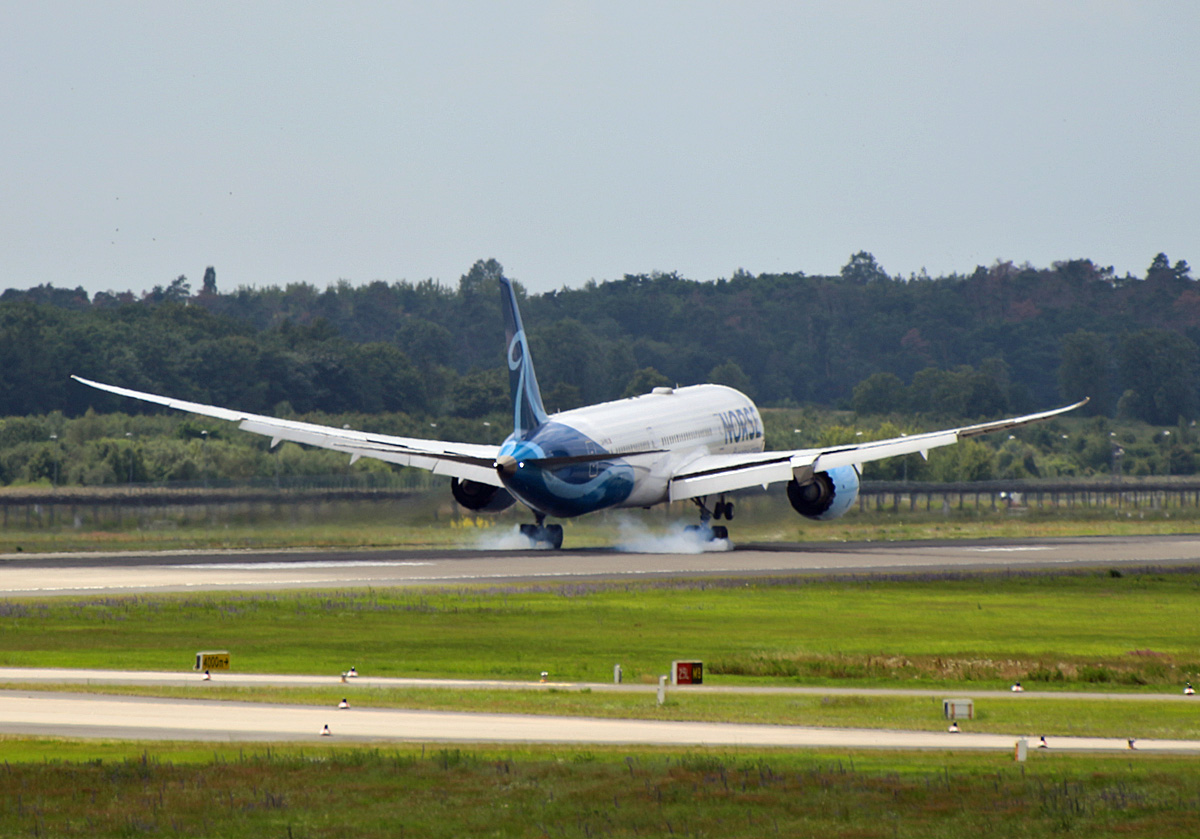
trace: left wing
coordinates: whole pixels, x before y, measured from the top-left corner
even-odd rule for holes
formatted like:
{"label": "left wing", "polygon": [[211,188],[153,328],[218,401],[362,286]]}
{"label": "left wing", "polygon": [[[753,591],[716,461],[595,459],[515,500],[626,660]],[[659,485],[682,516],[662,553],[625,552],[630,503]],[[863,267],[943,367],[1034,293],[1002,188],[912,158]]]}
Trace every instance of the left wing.
{"label": "left wing", "polygon": [[1088,402],[1087,398],[1077,403],[1044,412],[957,428],[843,446],[745,454],[707,455],[687,463],[670,478],[669,499],[674,501],[794,479],[804,484],[813,474],[841,466],[855,465],[895,456],[919,452],[925,457],[930,449],[953,444],[963,439],[1034,423],[1077,409]]}
{"label": "left wing", "polygon": [[425,469],[434,473],[496,486],[503,486],[494,467],[499,446],[426,440],[369,433],[259,415],[132,390],[72,376],[78,382],[100,390],[218,419],[237,422],[242,430],[272,437],[271,447],[285,440],[343,452],[351,455],[351,463],[362,457],[369,457],[401,465]]}

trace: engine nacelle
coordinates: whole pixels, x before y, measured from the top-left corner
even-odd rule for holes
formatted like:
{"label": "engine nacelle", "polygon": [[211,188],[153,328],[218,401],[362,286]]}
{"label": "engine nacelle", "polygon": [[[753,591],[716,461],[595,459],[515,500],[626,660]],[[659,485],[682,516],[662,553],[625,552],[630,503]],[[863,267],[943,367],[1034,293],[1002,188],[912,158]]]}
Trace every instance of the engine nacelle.
{"label": "engine nacelle", "polygon": [[514,497],[503,488],[469,480],[460,480],[452,477],[451,482],[452,494],[455,500],[466,509],[477,512],[499,512],[511,506],[515,501]]}
{"label": "engine nacelle", "polygon": [[815,520],[830,520],[838,518],[846,513],[857,499],[860,486],[858,473],[853,466],[843,466],[816,473],[811,481],[801,484],[794,478],[787,486],[787,495],[792,507],[803,516]]}

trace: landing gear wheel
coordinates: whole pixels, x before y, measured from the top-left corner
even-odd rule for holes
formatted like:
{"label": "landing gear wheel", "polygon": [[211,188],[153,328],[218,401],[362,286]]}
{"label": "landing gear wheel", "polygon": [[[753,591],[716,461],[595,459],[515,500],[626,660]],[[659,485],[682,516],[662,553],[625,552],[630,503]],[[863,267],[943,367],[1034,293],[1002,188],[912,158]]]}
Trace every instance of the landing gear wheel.
{"label": "landing gear wheel", "polygon": [[719,501],[714,505],[713,514],[713,518],[719,520],[727,516],[727,503],[724,501]]}
{"label": "landing gear wheel", "polygon": [[563,529],[561,525],[520,524],[519,532],[530,541],[530,547],[537,549],[541,548],[560,549],[563,542]]}
{"label": "landing gear wheel", "polygon": [[685,533],[690,537],[694,538],[698,541],[709,542],[728,539],[728,531],[726,527],[719,525],[711,526],[706,525],[689,525],[685,527]]}
{"label": "landing gear wheel", "polygon": [[725,503],[724,515],[725,519],[731,521],[734,517],[734,503],[731,501]]}

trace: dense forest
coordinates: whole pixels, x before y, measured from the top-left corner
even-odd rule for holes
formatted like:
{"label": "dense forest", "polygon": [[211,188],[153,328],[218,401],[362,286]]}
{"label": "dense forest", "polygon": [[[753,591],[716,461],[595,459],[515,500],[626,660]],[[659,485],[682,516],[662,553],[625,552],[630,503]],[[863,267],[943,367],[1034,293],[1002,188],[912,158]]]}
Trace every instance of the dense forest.
{"label": "dense forest", "polygon": [[[715,381],[742,388],[764,406],[814,405],[852,408],[862,414],[907,411],[929,416],[977,417],[1041,408],[1089,394],[1089,413],[1169,425],[1200,414],[1200,292],[1186,262],[1155,256],[1143,277],[1120,276],[1083,258],[1038,268],[1002,262],[967,275],[891,277],[869,253],[860,251],[834,276],[735,273],[731,278],[696,282],[673,274],[640,275],[527,297],[521,301],[548,408],[555,410],[640,392],[658,384]],[[69,381],[71,373],[142,389],[261,412],[403,412],[414,415],[483,416],[506,405],[496,260],[478,261],[452,289],[430,281],[333,285],[323,290],[304,284],[219,292],[216,271],[209,267],[197,292],[184,275],[139,297],[42,286],[0,294],[0,416],[133,409],[131,405]]]}
{"label": "dense forest", "polygon": [[[944,480],[1194,474],[1200,443],[1192,423],[1200,411],[1200,294],[1187,264],[1155,256],[1144,277],[1118,276],[1083,259],[1041,269],[1004,263],[949,277],[889,277],[868,253],[860,252],[835,276],[739,274],[706,283],[658,273],[529,296],[519,291],[547,406],[552,410],[638,393],[660,384],[718,381],[744,389],[767,410],[768,446],[785,448],[895,435],[965,419],[1044,408],[1088,395],[1092,402],[1073,418],[934,452],[928,463],[915,456],[872,465],[866,477]],[[274,453],[258,437],[91,390],[68,379],[71,374],[204,402],[388,433],[497,443],[503,436],[508,403],[496,261],[478,261],[452,289],[430,281],[334,285],[322,290],[303,284],[221,293],[211,267],[195,293],[184,275],[141,296],[39,287],[0,294],[0,418],[0,483],[100,484],[342,474],[350,468],[343,456],[286,445]]]}

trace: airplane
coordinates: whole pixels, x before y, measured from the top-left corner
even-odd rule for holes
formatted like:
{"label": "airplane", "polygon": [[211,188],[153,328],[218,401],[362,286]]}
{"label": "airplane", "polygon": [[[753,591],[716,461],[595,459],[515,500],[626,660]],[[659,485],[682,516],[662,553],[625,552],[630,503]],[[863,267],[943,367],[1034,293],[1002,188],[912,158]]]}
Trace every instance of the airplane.
{"label": "airplane", "polygon": [[271,437],[271,448],[286,440],[347,453],[352,463],[365,456],[450,477],[451,494],[462,507],[475,512],[498,512],[519,501],[532,512],[535,522],[519,526],[532,547],[562,548],[563,528],[545,518],[570,518],[610,508],[648,508],[666,502],[690,500],[699,508],[700,523],[687,528],[704,540],[728,539],[728,528],[711,521],[734,518],[734,503],[725,496],[739,489],[783,483],[790,504],[798,514],[820,522],[844,515],[858,498],[862,463],[952,445],[962,439],[1034,423],[1077,409],[1089,400],[1038,413],[957,428],[856,444],[765,452],[763,422],[751,398],[733,388],[715,384],[653,388],[651,393],[550,414],[544,408],[512,282],[501,275],[499,281],[505,326],[514,430],[500,446],[390,436],[276,418],[142,392],[73,376],[78,382],[100,390],[235,423],[243,430]]}

